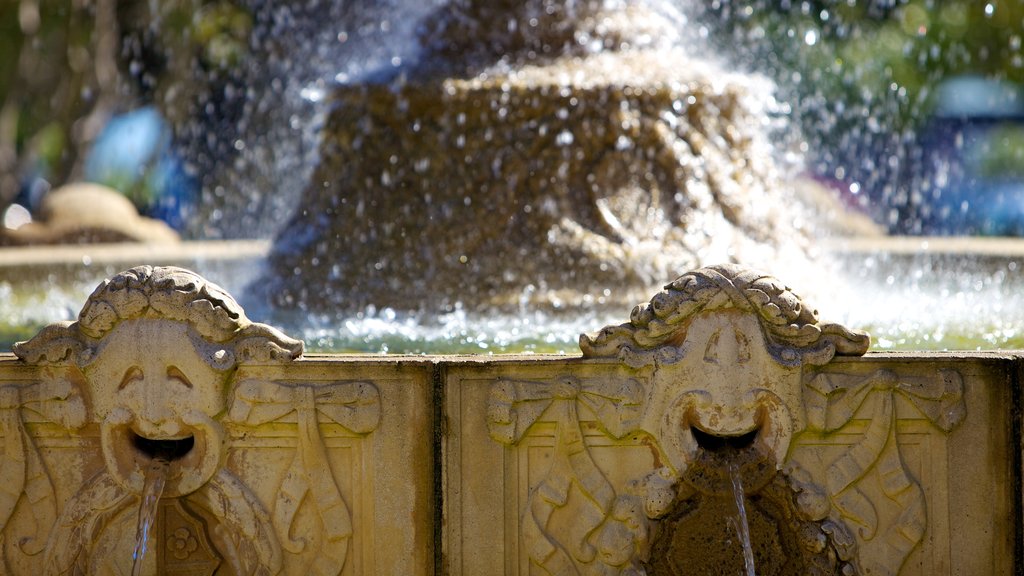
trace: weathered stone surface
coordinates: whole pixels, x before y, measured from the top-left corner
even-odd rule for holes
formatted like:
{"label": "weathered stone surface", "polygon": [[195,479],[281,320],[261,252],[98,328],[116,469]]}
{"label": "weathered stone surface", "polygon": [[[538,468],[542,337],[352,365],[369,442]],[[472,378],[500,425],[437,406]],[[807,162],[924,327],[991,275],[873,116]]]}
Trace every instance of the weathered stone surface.
{"label": "weathered stone surface", "polygon": [[[23,364],[6,363],[0,370],[19,377],[14,383],[0,381],[3,447],[0,464],[6,479],[0,501],[0,569],[5,574],[131,574],[135,531],[145,479],[158,460],[168,460],[165,486],[143,574],[270,574],[412,573],[431,562],[430,475],[404,474],[393,462],[429,469],[431,421],[429,372],[416,363],[334,364],[332,369],[299,361],[303,345],[266,325],[251,323],[229,295],[186,269],[144,267],[130,269],[103,283],[88,300],[76,322],[51,325],[14,349]],[[376,544],[383,541],[410,551],[401,557],[383,552]]]}
{"label": "weathered stone surface", "polygon": [[[708,574],[742,573],[745,567],[737,529],[737,500],[744,502],[750,527],[752,556],[757,573],[834,574],[1012,573],[1013,528],[996,527],[1008,513],[1019,526],[1021,512],[1004,499],[1018,473],[1004,458],[1019,442],[1007,428],[1009,388],[997,362],[933,357],[833,358],[834,353],[861,355],[868,344],[864,335],[817,321],[812,310],[771,277],[728,267],[717,267],[686,274],[633,313],[632,321],[580,340],[586,359],[558,363],[504,362],[448,369],[447,403],[452,432],[447,443],[446,493],[459,496],[448,504],[447,556],[453,573]],[[980,512],[988,493],[996,494],[998,513]],[[502,510],[499,522],[488,521],[494,510]],[[501,475],[501,485],[483,480]]]}
{"label": "weathered stone surface", "polygon": [[687,273],[634,312],[629,322],[581,339],[584,357],[301,357],[301,344],[267,326],[251,323],[230,296],[188,270],[142,267],[119,274],[98,288],[74,323],[53,324],[0,360],[0,574],[126,574],[130,568],[142,476],[159,453],[170,460],[167,490],[161,500],[144,574],[434,574],[698,574],[734,573],[743,568],[733,510],[745,503],[756,573],[843,574],[1015,574],[1019,568],[1021,444],[1016,391],[1024,357],[1015,353],[864,354],[866,336],[819,320],[813,310],[771,276],[723,265]]}
{"label": "weathered stone surface", "polygon": [[40,211],[40,220],[28,223],[16,229],[4,231],[0,243],[20,245],[131,242],[165,244],[179,242],[179,235],[163,222],[140,216],[132,203],[120,193],[108,187],[91,183],[75,183],[57,189],[45,195]]}

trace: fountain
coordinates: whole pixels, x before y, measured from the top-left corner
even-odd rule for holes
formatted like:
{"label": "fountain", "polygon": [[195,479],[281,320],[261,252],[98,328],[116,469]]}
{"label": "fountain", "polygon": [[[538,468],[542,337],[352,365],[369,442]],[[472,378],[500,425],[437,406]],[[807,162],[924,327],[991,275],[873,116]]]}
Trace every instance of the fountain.
{"label": "fountain", "polygon": [[816,312],[775,278],[733,264],[689,271],[633,312],[629,321],[580,338],[580,357],[432,357],[302,356],[303,345],[269,326],[251,322],[230,295],[192,272],[172,267],[136,267],[100,283],[74,322],[53,323],[0,361],[0,566],[5,574],[433,574],[553,573],[604,574],[876,574],[1013,573],[1020,561],[1019,426],[1015,424],[1016,391],[1007,385],[1021,370],[1017,354],[867,355],[868,335],[818,320]]}
{"label": "fountain", "polygon": [[794,270],[807,262],[811,219],[783,183],[768,134],[772,101],[767,81],[727,72],[679,45],[680,23],[643,1],[527,2],[453,2],[426,20],[419,61],[385,76],[339,86],[329,96],[333,106],[324,126],[320,163],[293,218],[278,235],[269,257],[270,271],[256,285],[275,307],[318,312],[361,309],[370,304],[405,310],[449,310],[458,303],[468,309],[514,309],[524,301],[579,305],[594,285],[608,290],[608,302],[632,301],[676,272],[707,262],[773,263]]}
{"label": "fountain", "polygon": [[825,321],[784,283],[736,263],[698,267],[703,260],[806,262],[810,230],[772,210],[797,210],[771,154],[759,81],[699,64],[665,37],[674,30],[670,16],[641,3],[455,2],[426,22],[421,62],[335,91],[320,165],[300,210],[271,247],[270,265],[254,291],[277,306],[332,319],[372,304],[407,310],[524,310],[538,303],[574,311],[598,303],[613,308],[678,270],[688,270],[632,312],[628,321],[579,338],[580,356],[497,357],[304,355],[304,344],[267,324],[253,322],[228,292],[195,273],[178,267],[138,266],[109,276],[88,296],[75,321],[51,323],[0,360],[0,568],[3,574],[618,574],[1012,574],[1024,565],[1019,379],[1023,362],[1019,353],[867,354],[868,334]]}

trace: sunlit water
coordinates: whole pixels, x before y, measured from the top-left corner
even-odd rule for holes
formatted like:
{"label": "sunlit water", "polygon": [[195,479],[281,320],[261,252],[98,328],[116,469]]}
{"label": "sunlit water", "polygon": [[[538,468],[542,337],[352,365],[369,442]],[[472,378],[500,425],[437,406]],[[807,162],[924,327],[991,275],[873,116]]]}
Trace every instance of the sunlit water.
{"label": "sunlit water", "polygon": [[[184,131],[217,141],[216,149],[234,150],[219,190],[239,191],[245,207],[226,206],[209,222],[201,222],[199,233],[211,237],[249,235],[273,236],[272,226],[285,220],[316,162],[317,126],[332,84],[356,82],[377,73],[397,69],[417,57],[416,25],[442,1],[387,0],[369,5],[336,2],[287,5],[253,1],[253,55],[274,54],[237,92],[245,94],[244,113],[233,128],[215,131],[198,119]],[[814,283],[804,284],[778,269],[768,269],[820,310],[820,318],[870,332],[874,349],[958,349],[1024,348],[1024,285],[1019,262],[1011,258],[980,260],[876,255],[844,258],[840,271],[824,271]],[[308,350],[383,353],[483,353],[532,352],[576,353],[577,334],[628,320],[630,306],[546,309],[525,308],[517,313],[483,314],[457,308],[438,314],[422,314],[370,307],[354,314],[309,316],[277,313],[248,306],[243,296],[250,277],[201,268],[197,270],[242,300],[251,319],[272,323],[305,340]],[[803,130],[808,164],[827,167],[836,178],[853,181],[856,173],[888,179],[917,148],[896,145],[886,140],[895,136],[881,129],[900,91],[849,104],[822,89],[794,103],[811,109],[794,109],[797,118],[823,117],[820,127]],[[31,336],[44,325],[59,320],[73,320],[98,281],[120,270],[87,268],[83,274],[40,274],[34,279],[0,275],[0,350]],[[803,28],[792,28],[792,48],[806,50],[798,60],[809,68],[839,14],[824,10],[808,15]],[[782,66],[771,58],[751,57],[774,49],[763,40],[768,27],[747,27],[717,40],[736,47],[729,70],[755,63]],[[861,161],[862,149],[839,140],[840,150],[827,147],[836,128],[846,126],[840,109],[845,106],[854,119],[851,130],[870,129],[874,148],[893,152],[892,162],[877,166]],[[710,10],[729,24],[772,12],[772,2],[713,2]],[[714,30],[692,18],[684,36],[701,52],[715,51]],[[816,88],[815,80],[781,70],[758,70],[781,82],[783,97],[794,93],[787,83]],[[863,73],[835,60],[820,68],[825,77]],[[673,0],[664,4],[687,12],[693,3]],[[1003,49],[1020,56],[1020,41]],[[885,189],[914,196],[891,183]],[[208,81],[198,69],[194,82]],[[856,37],[856,25],[843,34]]]}
{"label": "sunlit water", "polygon": [[[920,255],[914,256],[860,255],[844,257],[833,272],[826,268],[800,281],[781,272],[769,270],[819,310],[820,319],[871,333],[873,350],[963,350],[1024,348],[1024,258],[998,257],[979,258]],[[555,308],[524,307],[513,313],[484,313],[459,308],[430,314],[371,307],[358,312],[335,315],[311,315],[298,312],[284,313],[249,305],[244,296],[253,273],[233,267],[197,267],[199,272],[240,299],[252,320],[270,323],[305,341],[309,352],[344,352],[402,354],[578,353],[577,336],[628,320],[632,304],[602,305],[596,302],[584,308],[565,305]],[[29,280],[0,279],[0,349],[8,351],[14,342],[32,337],[46,323],[74,319],[99,281],[119,271],[116,267],[93,267],[74,274],[52,274]]]}
{"label": "sunlit water", "polygon": [[822,319],[867,331],[872,337],[872,350],[970,350],[1024,348],[1024,277],[1021,273],[1024,260],[1008,257],[990,258],[959,256],[894,256],[882,254],[852,258],[837,277],[826,282],[828,292],[808,301],[819,309]]}
{"label": "sunlit water", "polygon": [[756,572],[751,540],[750,530],[745,503],[745,493],[738,467],[730,466],[730,474],[733,496],[737,511],[737,515],[734,523],[736,528],[738,537],[742,547],[744,562],[745,576],[756,576]]}
{"label": "sunlit water", "polygon": [[150,533],[157,516],[160,500],[165,486],[169,465],[168,461],[158,458],[154,458],[145,470],[144,488],[141,498],[137,529],[132,559],[133,563],[132,576],[141,576],[145,562],[145,556],[151,540]]}

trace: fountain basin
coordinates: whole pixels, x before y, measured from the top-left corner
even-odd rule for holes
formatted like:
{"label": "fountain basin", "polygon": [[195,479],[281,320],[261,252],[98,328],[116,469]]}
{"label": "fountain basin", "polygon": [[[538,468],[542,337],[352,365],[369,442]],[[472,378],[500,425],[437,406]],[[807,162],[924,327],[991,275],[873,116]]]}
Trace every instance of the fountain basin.
{"label": "fountain basin", "polygon": [[[0,248],[0,331],[0,348],[7,349],[16,341],[26,339],[50,322],[71,319],[99,281],[139,262],[189,267],[243,298],[251,317],[280,326],[305,341],[307,349],[318,352],[446,354],[479,353],[573,353],[577,334],[616,320],[638,300],[603,292],[603,286],[595,285],[592,293],[568,295],[565,300],[516,308],[505,313],[486,312],[478,314],[460,308],[438,315],[408,314],[382,307],[319,314],[274,310],[251,303],[245,291],[261,273],[271,244],[265,241],[204,241],[165,246],[123,244],[29,248]],[[1016,272],[1024,263],[1024,241],[1012,238],[853,237],[822,242],[820,261],[835,263],[798,286],[801,293],[811,294],[822,315],[871,331],[875,350],[1011,349],[1024,348],[1024,303],[1018,300],[1024,292]],[[825,275],[835,275],[836,283],[817,283]],[[577,300],[582,310],[568,304]]]}

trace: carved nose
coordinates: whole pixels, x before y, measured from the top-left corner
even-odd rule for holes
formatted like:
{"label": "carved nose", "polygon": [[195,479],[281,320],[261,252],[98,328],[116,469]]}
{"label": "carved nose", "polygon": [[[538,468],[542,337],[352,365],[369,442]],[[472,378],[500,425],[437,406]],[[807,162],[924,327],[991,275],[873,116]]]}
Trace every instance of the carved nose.
{"label": "carved nose", "polygon": [[138,417],[135,423],[136,431],[142,436],[154,439],[165,439],[179,437],[182,433],[181,425],[174,411],[163,402],[143,399],[137,411]]}
{"label": "carved nose", "polygon": [[714,333],[708,341],[703,359],[707,363],[723,366],[728,366],[746,363],[750,358],[750,347],[748,337],[739,331],[731,328],[725,328]]}

